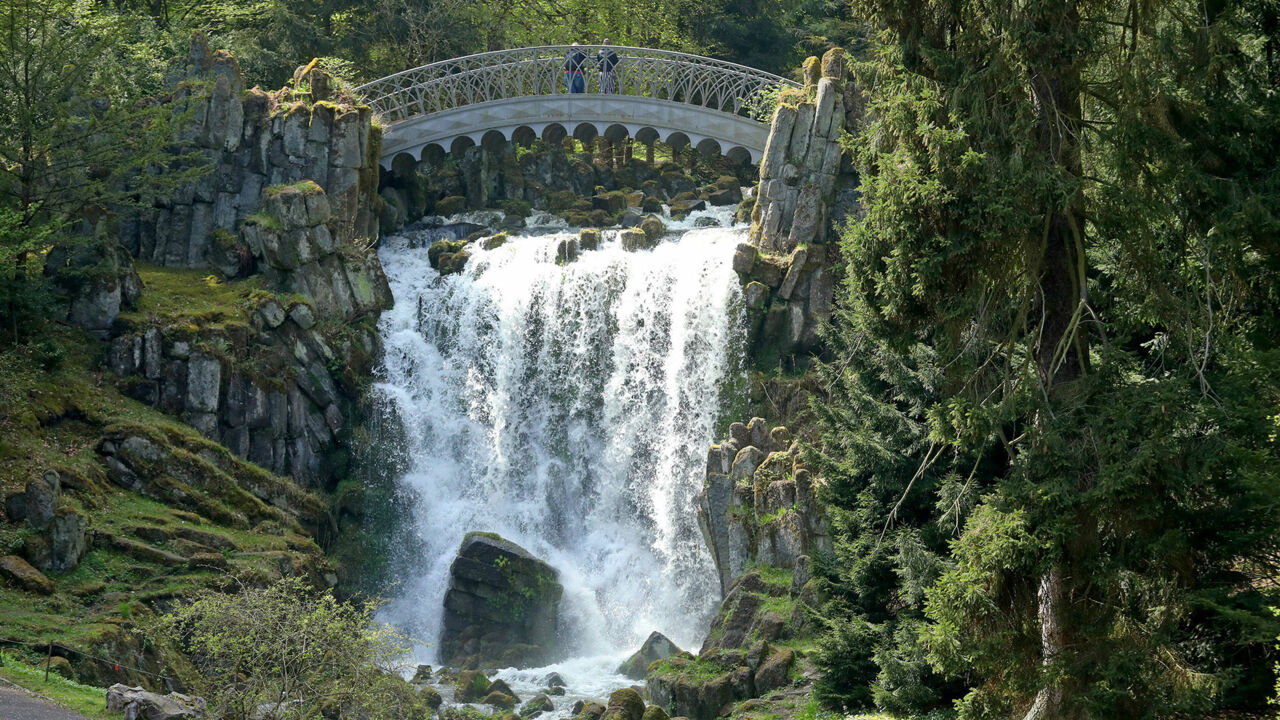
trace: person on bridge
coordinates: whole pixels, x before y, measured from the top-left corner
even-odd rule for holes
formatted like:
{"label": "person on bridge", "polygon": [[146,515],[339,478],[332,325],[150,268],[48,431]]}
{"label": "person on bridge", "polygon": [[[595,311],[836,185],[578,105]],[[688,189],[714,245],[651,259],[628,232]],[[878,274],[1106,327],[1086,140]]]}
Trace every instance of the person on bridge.
{"label": "person on bridge", "polygon": [[602,42],[602,46],[596,55],[596,61],[599,71],[599,92],[605,94],[613,94],[617,93],[616,84],[616,68],[619,62],[619,57],[610,46],[610,40],[606,38]]}
{"label": "person on bridge", "polygon": [[564,64],[565,75],[568,92],[572,94],[585,92],[585,83],[584,68],[588,58],[580,48],[576,41],[566,54]]}

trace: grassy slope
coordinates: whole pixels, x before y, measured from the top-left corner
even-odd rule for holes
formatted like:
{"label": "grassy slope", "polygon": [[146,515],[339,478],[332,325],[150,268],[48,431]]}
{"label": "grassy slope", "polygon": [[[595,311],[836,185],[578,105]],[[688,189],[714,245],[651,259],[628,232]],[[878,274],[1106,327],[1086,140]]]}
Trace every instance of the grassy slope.
{"label": "grassy slope", "polygon": [[[51,322],[44,336],[23,347],[0,349],[0,498],[22,489],[26,483],[52,468],[78,477],[84,488],[63,493],[63,501],[88,516],[90,530],[137,538],[137,528],[156,527],[172,530],[189,526],[227,539],[237,548],[223,551],[234,574],[270,574],[287,551],[320,552],[311,540],[281,527],[269,533],[224,527],[109,484],[97,450],[104,428],[122,423],[153,430],[154,434],[204,442],[189,426],[118,392],[111,374],[100,369],[104,344],[77,330]],[[35,596],[0,583],[0,640],[27,642],[53,641],[74,649],[107,646],[149,613],[147,604],[227,581],[221,572],[154,564],[105,547],[91,550],[75,570],[50,576],[58,588],[52,596]],[[251,282],[209,285],[199,272],[141,269],[147,289],[138,309],[121,317],[123,321],[163,318],[166,323],[186,323],[203,328],[216,325],[246,325],[257,285]],[[32,530],[4,519],[0,524],[0,554],[20,554],[24,539]],[[146,544],[173,551],[181,550],[163,542]]]}
{"label": "grassy slope", "polygon": [[0,677],[33,692],[40,694],[62,707],[79,713],[92,720],[119,720],[119,713],[108,713],[105,709],[105,689],[84,685],[63,678],[54,673],[50,673],[46,682],[43,667],[32,665],[18,655],[7,652],[0,654]]}

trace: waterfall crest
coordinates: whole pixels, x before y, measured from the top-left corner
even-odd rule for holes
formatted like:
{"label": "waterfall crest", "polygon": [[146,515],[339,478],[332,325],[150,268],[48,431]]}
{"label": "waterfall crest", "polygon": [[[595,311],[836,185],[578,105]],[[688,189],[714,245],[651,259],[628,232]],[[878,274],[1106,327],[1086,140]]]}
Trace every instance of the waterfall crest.
{"label": "waterfall crest", "polygon": [[[603,245],[562,266],[556,264],[557,245],[574,235],[563,229],[517,236],[493,250],[477,248],[462,273],[441,278],[429,265],[424,237],[411,231],[386,239],[380,255],[397,302],[380,324],[386,346],[384,378],[377,389],[402,417],[410,466],[400,484],[414,500],[415,557],[403,558],[401,596],[385,609],[386,617],[426,642],[436,642],[450,563],[466,531],[493,531],[519,543],[557,568],[566,590],[561,609],[560,642],[570,656],[632,652],[652,630],[660,630],[684,647],[695,647],[719,596],[716,575],[698,529],[694,506],[725,383],[740,374],[743,334],[741,291],[731,264],[734,247],[744,239],[743,228],[692,228],[691,220],[714,213],[671,226],[669,236],[652,251],[624,252],[615,231],[605,231]],[[428,648],[422,659],[436,660]]]}

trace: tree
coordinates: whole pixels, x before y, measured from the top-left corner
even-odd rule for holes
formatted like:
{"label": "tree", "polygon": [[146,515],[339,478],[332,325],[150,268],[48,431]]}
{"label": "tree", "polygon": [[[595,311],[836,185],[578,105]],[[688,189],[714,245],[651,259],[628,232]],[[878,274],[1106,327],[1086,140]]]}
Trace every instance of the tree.
{"label": "tree", "polygon": [[133,202],[147,202],[204,170],[197,164],[182,172],[148,172],[188,162],[176,140],[175,125],[181,119],[170,108],[144,104],[139,93],[157,87],[155,64],[140,60],[131,32],[137,32],[125,18],[84,15],[69,1],[0,0],[0,290],[5,294],[3,317],[15,342],[20,336],[20,323],[35,316],[44,294],[40,284],[44,255],[56,242],[70,242],[72,226],[96,226],[115,208]]}
{"label": "tree", "polygon": [[[875,682],[884,701],[913,694],[892,678],[895,663],[925,661],[971,688],[960,705],[966,717],[1138,717],[1226,702],[1258,703],[1270,682],[1258,669],[1275,622],[1263,612],[1280,555],[1274,413],[1277,397],[1276,299],[1280,116],[1275,9],[1263,2],[1151,3],[1022,0],[999,3],[866,0],[855,5],[883,33],[873,60],[857,69],[870,103],[867,123],[851,147],[862,176],[863,218],[852,224],[841,244],[850,269],[831,339],[838,360],[823,371],[832,393],[815,407],[825,427],[823,448],[841,566],[832,573],[838,616],[881,624],[884,649]],[[891,641],[899,627],[922,622],[919,649]],[[832,646],[821,659],[833,677],[842,659]]]}
{"label": "tree", "polygon": [[399,632],[373,621],[374,605],[360,607],[339,602],[328,592],[317,592],[299,578],[287,578],[264,588],[246,588],[237,593],[209,592],[176,608],[156,626],[160,635],[188,651],[198,671],[193,690],[208,701],[212,716],[237,720],[253,717],[265,720],[305,719],[322,716],[360,717],[371,720],[427,717],[429,712],[395,671],[407,655],[409,640]]}

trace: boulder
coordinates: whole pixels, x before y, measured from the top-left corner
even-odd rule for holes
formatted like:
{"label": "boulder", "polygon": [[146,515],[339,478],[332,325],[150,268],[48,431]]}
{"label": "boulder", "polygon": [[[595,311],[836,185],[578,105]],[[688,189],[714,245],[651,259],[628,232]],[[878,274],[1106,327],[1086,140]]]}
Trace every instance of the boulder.
{"label": "boulder", "polygon": [[516,704],[516,699],[512,696],[505,693],[495,691],[487,694],[481,704],[489,705],[496,708],[506,710],[513,710]]}
{"label": "boulder", "polygon": [[645,704],[639,693],[631,688],[623,688],[612,692],[603,717],[609,720],[642,720],[645,710]]}
{"label": "boulder", "polygon": [[792,683],[790,673],[795,661],[794,652],[788,649],[779,649],[767,658],[757,670],[754,678],[755,690],[759,695],[763,695]]}
{"label": "boulder", "polygon": [[556,687],[568,687],[561,675],[555,672],[552,672],[545,677],[543,681],[544,686],[553,688]]}
{"label": "boulder", "polygon": [[473,702],[481,699],[489,692],[490,682],[482,671],[476,670],[466,670],[457,675],[454,685],[454,698],[459,702]]}
{"label": "boulder", "polygon": [[86,534],[87,522],[85,516],[71,508],[65,507],[59,509],[49,526],[48,533],[50,548],[50,560],[48,570],[56,573],[68,571],[76,567],[87,550]]}
{"label": "boulder", "polygon": [[670,716],[668,714],[661,706],[655,704],[647,707],[642,717],[642,720],[670,720]]}
{"label": "boulder", "polygon": [[464,659],[468,665],[528,667],[547,664],[555,659],[558,606],[563,592],[554,569],[519,546],[494,534],[472,532],[465,537],[450,570],[450,583],[445,597],[444,630],[440,640],[441,659],[451,664]]}
{"label": "boulder", "polygon": [[12,585],[27,592],[48,595],[54,591],[54,583],[45,576],[41,572],[21,558],[13,555],[0,557],[0,577],[4,578]]}
{"label": "boulder", "polygon": [[46,473],[43,477],[32,481],[26,485],[24,495],[26,520],[31,527],[42,530],[47,527],[54,518],[60,495],[60,481],[57,473]]}
{"label": "boulder", "polygon": [[415,672],[411,681],[413,683],[426,683],[430,682],[432,675],[432,666],[420,664],[416,666]]}
{"label": "boulder", "polygon": [[598,249],[601,243],[601,234],[599,230],[594,228],[584,228],[579,232],[578,241],[578,246],[580,250],[585,251]]}
{"label": "boulder", "polygon": [[665,226],[661,220],[656,216],[651,214],[645,217],[639,224],[639,228],[644,232],[646,239],[650,246],[656,245],[660,241],[666,230]]}
{"label": "boulder", "polygon": [[39,667],[47,666],[50,673],[54,673],[65,679],[75,681],[77,678],[73,668],[70,662],[66,657],[58,656],[54,656],[47,659],[45,663],[41,663]]}
{"label": "boulder", "polygon": [[188,696],[178,693],[163,695],[149,692],[140,687],[128,687],[122,684],[115,684],[106,690],[106,710],[113,712],[123,712],[125,720],[176,720],[180,718],[204,718],[206,713],[206,702],[201,698]]}
{"label": "boulder", "polygon": [[425,706],[432,710],[436,710],[443,704],[443,699],[440,693],[434,688],[430,686],[425,686],[420,689],[418,693],[420,699]]}
{"label": "boulder", "polygon": [[616,672],[632,679],[643,679],[649,666],[655,661],[665,659],[682,651],[675,644],[659,632],[654,631],[646,640],[638,651],[631,656],[617,668]]}
{"label": "boulder", "polygon": [[519,714],[523,718],[533,717],[542,713],[554,710],[554,705],[547,695],[543,694],[535,697],[525,704],[521,709]]}
{"label": "boulder", "polygon": [[643,249],[647,249],[651,246],[645,233],[641,230],[634,228],[620,230],[619,236],[624,250],[629,251],[635,251]]}
{"label": "boulder", "polygon": [[520,702],[520,698],[510,687],[504,680],[498,679],[492,682],[488,689],[489,693],[498,692],[512,697],[517,703]]}

